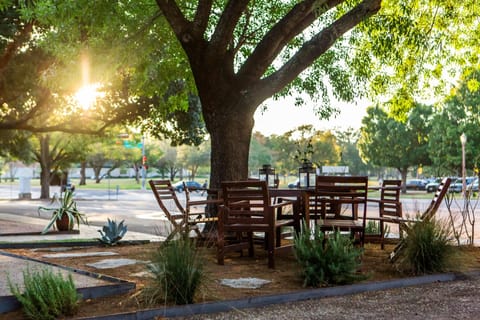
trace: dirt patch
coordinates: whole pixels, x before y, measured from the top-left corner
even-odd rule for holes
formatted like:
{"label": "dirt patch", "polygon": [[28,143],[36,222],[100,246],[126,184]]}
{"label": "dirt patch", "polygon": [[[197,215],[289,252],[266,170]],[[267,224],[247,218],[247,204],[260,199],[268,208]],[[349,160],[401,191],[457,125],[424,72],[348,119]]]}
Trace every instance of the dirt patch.
{"label": "dirt patch", "polygon": [[[262,250],[256,249],[256,257],[241,256],[237,253],[229,254],[226,258],[224,267],[216,264],[216,249],[212,247],[202,247],[198,249],[205,253],[206,261],[207,280],[196,298],[197,302],[225,300],[306,290],[302,285],[302,280],[299,274],[299,267],[292,254],[284,254],[276,256],[276,268],[272,270],[267,267],[267,260]],[[95,316],[132,311],[142,308],[138,300],[139,293],[150,281],[149,276],[139,276],[146,271],[146,264],[159,244],[151,243],[142,245],[120,245],[109,248],[102,246],[72,248],[68,253],[81,252],[111,251],[118,253],[118,258],[124,258],[135,259],[144,262],[118,268],[98,270],[87,265],[101,260],[105,257],[91,257],[52,259],[42,257],[49,252],[45,249],[25,249],[5,250],[13,253],[27,256],[50,262],[83,270],[95,272],[134,282],[138,285],[136,290],[124,295],[92,300],[82,301],[79,310],[77,317]],[[399,273],[396,269],[388,260],[388,256],[391,246],[382,251],[377,244],[366,244],[361,269],[362,273],[369,275],[367,282],[385,280],[411,276]],[[220,279],[232,279],[244,277],[252,277],[272,281],[258,289],[233,289],[220,284]],[[467,253],[462,255],[462,271],[477,269],[480,262],[480,249],[475,247],[461,247],[458,252]],[[21,312],[17,311],[0,315],[0,320],[7,319],[21,319]]]}

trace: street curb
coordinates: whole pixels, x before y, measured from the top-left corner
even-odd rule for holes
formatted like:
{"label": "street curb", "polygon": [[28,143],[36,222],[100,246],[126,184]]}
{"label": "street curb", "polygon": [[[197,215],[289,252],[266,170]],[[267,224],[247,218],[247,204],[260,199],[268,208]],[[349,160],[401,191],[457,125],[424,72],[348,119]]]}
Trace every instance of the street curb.
{"label": "street curb", "polygon": [[176,317],[225,312],[242,309],[262,307],[277,304],[329,297],[355,294],[367,292],[421,285],[437,282],[444,282],[458,280],[465,280],[471,277],[480,276],[480,271],[465,273],[449,273],[434,275],[429,275],[377,282],[341,286],[306,290],[302,291],[282,294],[261,296],[241,299],[176,306],[164,308],[140,310],[133,312],[92,317],[78,318],[84,320],[142,320],[152,319],[156,317]]}

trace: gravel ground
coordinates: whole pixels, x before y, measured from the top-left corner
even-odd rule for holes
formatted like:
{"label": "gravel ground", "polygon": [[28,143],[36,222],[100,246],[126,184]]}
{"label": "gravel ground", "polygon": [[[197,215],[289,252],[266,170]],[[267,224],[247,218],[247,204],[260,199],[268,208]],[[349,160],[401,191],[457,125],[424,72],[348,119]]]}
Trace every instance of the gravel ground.
{"label": "gravel ground", "polygon": [[387,290],[337,297],[326,298],[268,306],[263,308],[247,309],[215,314],[199,315],[175,319],[201,319],[205,320],[222,319],[249,319],[253,320],[268,319],[282,320],[301,319],[401,319],[409,320],[420,319],[433,319],[437,320],[448,319],[480,319],[480,275],[474,275],[461,280]]}

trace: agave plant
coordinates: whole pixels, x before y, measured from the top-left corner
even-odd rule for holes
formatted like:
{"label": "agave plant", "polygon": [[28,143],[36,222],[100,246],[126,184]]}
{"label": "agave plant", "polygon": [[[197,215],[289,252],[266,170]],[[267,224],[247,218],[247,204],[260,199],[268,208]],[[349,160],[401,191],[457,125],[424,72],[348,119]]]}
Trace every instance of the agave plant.
{"label": "agave plant", "polygon": [[52,199],[51,204],[55,204],[51,207],[44,207],[40,206],[38,209],[38,213],[45,212],[52,212],[52,216],[49,222],[42,232],[42,234],[47,233],[50,228],[56,224],[56,226],[59,230],[63,229],[59,226],[58,222],[63,219],[68,220],[68,226],[67,230],[72,230],[76,223],[79,227],[81,221],[83,224],[88,224],[87,217],[78,210],[76,202],[73,198],[73,191],[68,190],[64,192],[63,197],[59,197],[56,193]]}
{"label": "agave plant", "polygon": [[110,220],[108,217],[108,221],[107,225],[103,226],[102,230],[98,230],[102,237],[98,239],[98,240],[104,244],[111,245],[113,245],[123,238],[127,231],[127,227],[128,226],[124,225],[124,220],[122,220],[117,226],[117,224],[116,220]]}

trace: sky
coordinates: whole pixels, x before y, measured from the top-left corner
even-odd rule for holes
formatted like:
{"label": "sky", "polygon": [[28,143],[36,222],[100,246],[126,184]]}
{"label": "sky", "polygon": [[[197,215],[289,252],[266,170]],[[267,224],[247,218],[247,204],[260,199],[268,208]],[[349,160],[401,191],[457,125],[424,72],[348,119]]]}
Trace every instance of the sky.
{"label": "sky", "polygon": [[255,125],[253,131],[257,131],[266,136],[273,134],[280,135],[301,125],[312,124],[317,130],[340,129],[346,129],[350,127],[356,129],[360,128],[362,119],[366,114],[366,109],[370,102],[363,100],[358,102],[357,104],[337,103],[338,108],[340,112],[337,117],[329,120],[319,120],[313,111],[313,107],[307,105],[300,107],[295,107],[293,100],[287,98],[276,101],[271,100],[265,101],[268,108],[263,114],[259,109],[255,114]]}

